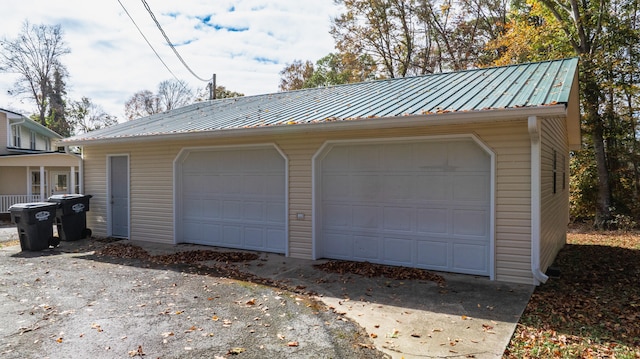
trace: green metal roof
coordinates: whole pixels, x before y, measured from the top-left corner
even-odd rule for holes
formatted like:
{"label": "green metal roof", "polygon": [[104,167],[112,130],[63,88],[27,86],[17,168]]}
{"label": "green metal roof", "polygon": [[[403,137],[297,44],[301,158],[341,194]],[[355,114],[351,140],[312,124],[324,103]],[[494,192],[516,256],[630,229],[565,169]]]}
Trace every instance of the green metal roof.
{"label": "green metal roof", "polygon": [[439,114],[457,112],[469,112],[521,108],[531,108],[563,104],[567,105],[577,70],[578,58],[566,59],[401,78],[390,79],[269,94],[199,102],[183,107],[62,140],[66,144],[176,134],[205,133],[235,129],[259,128],[305,124],[321,124],[326,122],[419,116],[424,117],[425,123]]}

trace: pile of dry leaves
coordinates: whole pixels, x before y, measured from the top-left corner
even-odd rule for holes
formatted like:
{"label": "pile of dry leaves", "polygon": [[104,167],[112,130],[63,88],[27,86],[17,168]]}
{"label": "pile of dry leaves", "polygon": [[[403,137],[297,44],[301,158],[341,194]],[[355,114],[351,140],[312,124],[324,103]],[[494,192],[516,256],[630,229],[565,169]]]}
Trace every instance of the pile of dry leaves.
{"label": "pile of dry leaves", "polygon": [[570,234],[567,245],[558,255],[554,265],[560,270],[561,275],[536,288],[504,356],[510,358],[554,357],[561,358],[640,358],[640,234],[624,234],[612,232],[607,234]]}
{"label": "pile of dry leaves", "polygon": [[445,279],[441,276],[423,269],[404,267],[383,265],[366,262],[357,262],[333,260],[322,264],[315,265],[315,267],[326,272],[345,274],[355,274],[370,278],[375,277],[385,277],[390,279],[403,280],[425,280],[432,281],[441,286],[445,286]]}
{"label": "pile of dry leaves", "polygon": [[153,256],[141,247],[129,244],[115,243],[96,251],[96,255],[104,255],[122,258],[148,260],[156,263],[165,264],[192,264],[203,261],[232,262],[239,262],[255,260],[259,258],[258,254],[246,252],[222,252],[210,250],[203,250],[185,251],[164,255],[157,255]]}

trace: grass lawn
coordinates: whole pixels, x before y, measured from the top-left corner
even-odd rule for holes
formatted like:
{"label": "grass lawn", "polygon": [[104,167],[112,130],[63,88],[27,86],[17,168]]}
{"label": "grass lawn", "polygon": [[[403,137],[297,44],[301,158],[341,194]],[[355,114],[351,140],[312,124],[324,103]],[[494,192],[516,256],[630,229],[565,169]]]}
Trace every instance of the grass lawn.
{"label": "grass lawn", "polygon": [[554,266],[561,270],[560,278],[552,278],[535,290],[529,303],[502,358],[640,358],[640,233],[570,231],[566,245],[557,256]]}

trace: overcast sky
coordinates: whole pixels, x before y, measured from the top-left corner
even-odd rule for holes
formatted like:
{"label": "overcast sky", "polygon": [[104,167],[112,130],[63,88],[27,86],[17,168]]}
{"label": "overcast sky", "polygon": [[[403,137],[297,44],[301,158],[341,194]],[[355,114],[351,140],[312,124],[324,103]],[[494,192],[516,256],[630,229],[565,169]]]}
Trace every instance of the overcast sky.
{"label": "overcast sky", "polygon": [[[168,36],[188,65],[199,77],[209,78],[216,72],[218,84],[247,95],[277,92],[280,71],[295,59],[315,61],[334,50],[334,43],[329,33],[331,18],[339,14],[339,9],[332,0],[242,0],[238,1],[210,0],[147,0],[148,4]],[[33,24],[61,25],[64,32],[64,39],[72,52],[61,59],[70,73],[67,82],[69,97],[75,101],[85,96],[122,121],[124,117],[124,104],[135,92],[146,89],[156,93],[159,82],[174,78],[149,47],[117,0],[84,1],[68,0],[47,1],[37,0],[3,1],[0,17],[0,37],[16,38],[25,20]],[[155,49],[177,78],[187,81],[192,88],[202,88],[207,84],[195,78],[180,62],[166,43],[141,0],[120,0]],[[36,110],[31,101],[7,95],[15,79],[13,75],[0,73],[0,108],[12,109],[29,116]]]}

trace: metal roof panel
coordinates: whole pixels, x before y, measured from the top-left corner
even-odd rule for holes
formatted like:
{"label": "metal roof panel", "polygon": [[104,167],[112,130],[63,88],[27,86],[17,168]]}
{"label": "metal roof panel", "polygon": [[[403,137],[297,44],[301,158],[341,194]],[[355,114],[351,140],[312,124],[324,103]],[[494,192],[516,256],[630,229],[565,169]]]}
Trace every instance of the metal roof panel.
{"label": "metal roof panel", "polygon": [[388,118],[449,112],[463,112],[525,107],[546,106],[568,102],[572,84],[577,68],[578,58],[469,70],[412,77],[398,78],[285,92],[199,102],[166,112],[130,121],[106,128],[65,139],[61,143],[83,142],[113,138],[165,135],[177,133],[209,132],[220,130],[250,128],[371,118]]}

